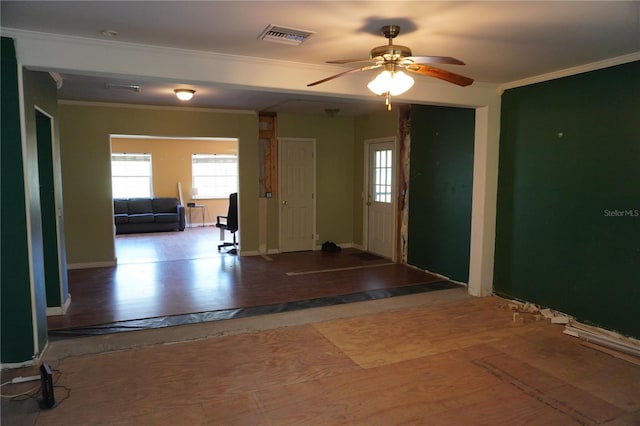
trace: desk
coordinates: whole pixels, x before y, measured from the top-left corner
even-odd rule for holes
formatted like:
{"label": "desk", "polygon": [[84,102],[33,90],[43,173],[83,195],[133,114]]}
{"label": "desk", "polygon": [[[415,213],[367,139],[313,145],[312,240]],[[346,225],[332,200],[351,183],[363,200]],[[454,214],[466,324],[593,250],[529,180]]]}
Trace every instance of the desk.
{"label": "desk", "polygon": [[192,206],[186,206],[189,211],[189,228],[193,228],[192,213],[193,209],[200,209],[202,213],[202,227],[206,226],[205,225],[205,212],[206,206],[197,204]]}

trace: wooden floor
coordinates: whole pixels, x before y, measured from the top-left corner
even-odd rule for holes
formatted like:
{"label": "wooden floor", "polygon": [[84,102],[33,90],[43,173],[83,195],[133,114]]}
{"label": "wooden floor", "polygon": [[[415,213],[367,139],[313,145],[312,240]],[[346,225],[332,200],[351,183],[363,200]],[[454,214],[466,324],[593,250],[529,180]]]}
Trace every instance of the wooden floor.
{"label": "wooden floor", "polygon": [[66,314],[48,317],[49,330],[56,330],[147,318],[260,306],[361,292],[371,290],[442,281],[440,277],[405,266],[390,263],[387,259],[370,257],[355,249],[345,249],[340,253],[307,252],[291,253],[268,256],[237,256],[218,251],[219,233],[215,227],[199,227],[177,232],[123,235],[116,238],[117,267],[69,270],[70,308]]}
{"label": "wooden floor", "polygon": [[289,327],[94,355],[72,356],[52,361],[58,381],[56,391],[60,402],[55,408],[19,418],[3,412],[6,424],[69,425],[399,425],[640,425],[640,367],[588,347],[575,338],[562,334],[563,326],[529,318],[523,323],[514,323],[504,300],[492,297],[433,306],[423,306]]}

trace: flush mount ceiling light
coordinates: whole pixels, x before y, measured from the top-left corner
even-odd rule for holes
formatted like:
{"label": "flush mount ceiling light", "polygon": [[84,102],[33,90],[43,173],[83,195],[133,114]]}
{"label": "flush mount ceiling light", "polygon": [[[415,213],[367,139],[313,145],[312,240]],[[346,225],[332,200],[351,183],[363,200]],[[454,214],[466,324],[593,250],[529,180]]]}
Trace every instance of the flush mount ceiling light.
{"label": "flush mount ceiling light", "polygon": [[189,89],[175,89],[174,92],[179,100],[184,101],[189,101],[194,96],[195,92],[195,90]]}

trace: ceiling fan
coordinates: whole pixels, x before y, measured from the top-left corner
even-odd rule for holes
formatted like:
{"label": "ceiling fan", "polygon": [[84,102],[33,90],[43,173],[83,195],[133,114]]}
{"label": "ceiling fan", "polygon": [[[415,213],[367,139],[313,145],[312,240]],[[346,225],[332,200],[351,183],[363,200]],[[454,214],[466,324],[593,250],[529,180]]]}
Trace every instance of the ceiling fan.
{"label": "ceiling fan", "polygon": [[451,72],[428,65],[426,63],[465,65],[462,61],[451,57],[435,56],[413,56],[410,48],[393,44],[393,40],[400,32],[400,27],[396,25],[389,25],[381,27],[381,32],[388,41],[388,45],[379,46],[371,49],[369,59],[355,59],[333,60],[326,62],[333,64],[368,63],[367,65],[351,69],[306,85],[310,87],[323,83],[350,73],[383,68],[382,73],[368,85],[369,89],[379,95],[385,95],[387,107],[391,110],[390,96],[395,96],[405,92],[413,85],[413,79],[402,72],[403,69],[412,73],[433,77],[464,87],[473,83],[473,79]]}

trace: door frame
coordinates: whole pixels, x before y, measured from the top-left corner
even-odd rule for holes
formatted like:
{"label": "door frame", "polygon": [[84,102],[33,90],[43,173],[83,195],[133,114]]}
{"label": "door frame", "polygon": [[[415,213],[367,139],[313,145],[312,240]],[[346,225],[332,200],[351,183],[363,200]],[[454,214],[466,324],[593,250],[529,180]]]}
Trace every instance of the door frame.
{"label": "door frame", "polygon": [[278,252],[282,253],[282,231],[283,227],[282,220],[282,204],[281,200],[282,194],[282,159],[281,155],[282,151],[280,148],[281,142],[306,143],[311,143],[312,149],[312,228],[313,238],[311,239],[310,250],[317,251],[318,247],[316,243],[318,237],[317,228],[317,212],[316,208],[317,194],[317,179],[316,172],[317,168],[316,161],[316,138],[287,137],[277,137],[278,151],[278,223]]}
{"label": "door frame", "polygon": [[[370,149],[373,144],[380,143],[391,143],[392,147],[393,170],[392,175],[392,197],[391,195],[392,204],[391,208],[396,218],[398,213],[397,206],[397,194],[398,190],[397,185],[399,163],[398,159],[397,138],[396,136],[385,137],[369,139],[365,139],[363,144],[364,150],[364,168],[364,183],[362,195],[363,225],[363,248],[366,252],[369,247],[369,210],[367,205],[370,180],[370,166],[369,161]],[[397,242],[398,232],[396,219],[393,227],[392,236],[391,260],[395,262],[397,255]]]}

